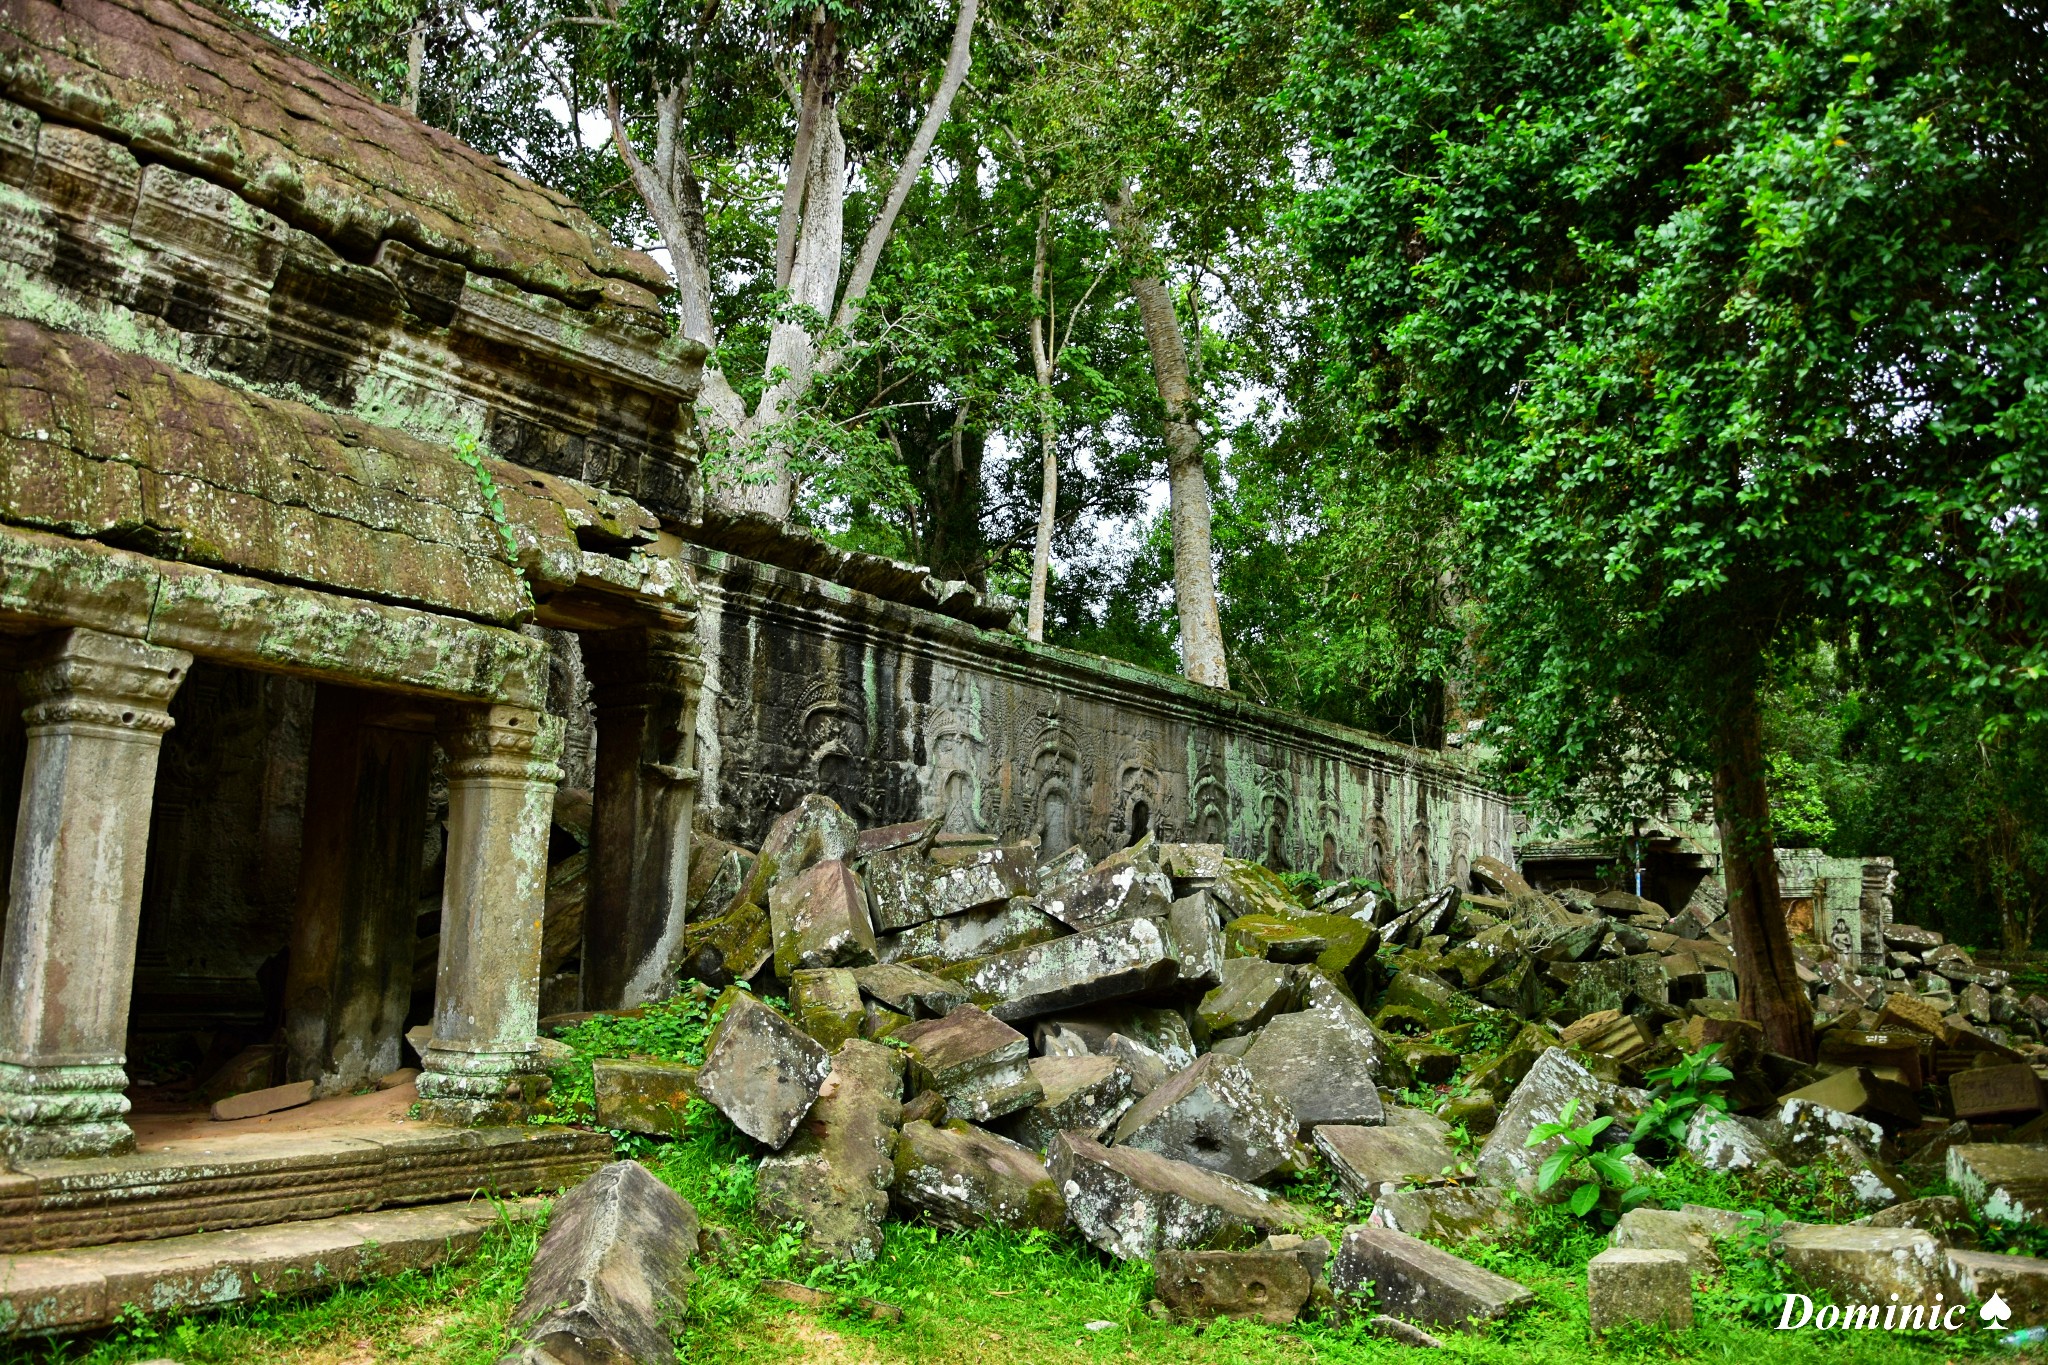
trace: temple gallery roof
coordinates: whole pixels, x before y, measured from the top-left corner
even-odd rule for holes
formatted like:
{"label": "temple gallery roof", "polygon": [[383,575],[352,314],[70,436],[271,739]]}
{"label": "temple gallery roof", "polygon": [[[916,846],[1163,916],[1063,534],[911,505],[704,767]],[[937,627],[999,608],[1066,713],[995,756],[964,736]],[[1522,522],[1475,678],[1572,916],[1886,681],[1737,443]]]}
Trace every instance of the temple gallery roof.
{"label": "temple gallery roof", "polygon": [[51,120],[83,127],[125,143],[143,160],[159,160],[227,186],[350,256],[364,255],[388,238],[585,308],[604,302],[649,315],[670,286],[665,272],[645,254],[621,248],[574,203],[443,132],[373,99],[352,84],[260,32],[191,0],[6,0],[0,7],[0,93]]}

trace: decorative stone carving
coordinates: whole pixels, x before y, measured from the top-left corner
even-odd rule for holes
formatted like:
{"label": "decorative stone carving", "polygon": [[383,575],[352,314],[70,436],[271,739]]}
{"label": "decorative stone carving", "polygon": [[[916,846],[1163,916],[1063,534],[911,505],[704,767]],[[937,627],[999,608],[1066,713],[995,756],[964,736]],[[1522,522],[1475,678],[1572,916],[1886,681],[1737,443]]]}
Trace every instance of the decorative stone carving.
{"label": "decorative stone carving", "polygon": [[28,741],[0,973],[10,997],[0,1015],[0,1150],[15,1158],[121,1152],[133,1147],[126,1114],[125,1045],[154,780],[162,738],[174,724],[166,708],[192,661],[188,653],[76,628],[54,635],[19,681]]}

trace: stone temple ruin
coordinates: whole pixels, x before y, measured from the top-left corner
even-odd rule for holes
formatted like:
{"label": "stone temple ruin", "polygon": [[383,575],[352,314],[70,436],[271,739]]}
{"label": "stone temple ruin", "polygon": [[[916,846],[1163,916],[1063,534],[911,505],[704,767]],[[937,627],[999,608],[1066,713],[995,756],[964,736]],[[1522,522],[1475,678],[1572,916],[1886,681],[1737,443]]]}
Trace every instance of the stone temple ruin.
{"label": "stone temple ruin", "polygon": [[[942,846],[1012,848],[1076,869],[1134,847],[1188,846],[1419,894],[1512,852],[1513,812],[1461,763],[1015,637],[1007,607],[927,573],[698,507],[694,403],[701,348],[669,335],[659,266],[616,245],[574,205],[195,0],[19,0],[0,13],[0,805],[6,888],[0,982],[0,1254],[140,1240],[574,1183],[610,1154],[603,1134],[521,1122],[546,1085],[541,1013],[638,1005],[740,946],[687,923],[690,896],[806,797],[825,796],[866,829],[920,822]],[[418,1112],[233,1136],[207,1118],[209,1102],[280,1087],[339,1105],[415,1062]],[[89,1325],[108,1303],[67,1317],[46,1304],[4,1330]],[[1018,896],[993,914],[1058,920]]]}

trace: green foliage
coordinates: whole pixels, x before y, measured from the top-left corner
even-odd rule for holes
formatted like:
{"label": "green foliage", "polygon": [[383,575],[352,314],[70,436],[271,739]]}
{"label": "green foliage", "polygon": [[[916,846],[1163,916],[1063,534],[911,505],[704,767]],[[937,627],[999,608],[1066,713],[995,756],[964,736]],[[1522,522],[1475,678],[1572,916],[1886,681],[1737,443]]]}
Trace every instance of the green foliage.
{"label": "green foliage", "polygon": [[576,1056],[552,1074],[551,1112],[539,1121],[556,1123],[587,1122],[594,1111],[592,1063],[595,1058],[637,1056],[701,1066],[706,1042],[717,1022],[711,996],[689,991],[646,1006],[638,1016],[602,1014],[560,1030],[558,1039],[573,1050]]}
{"label": "green foliage", "polygon": [[1537,1173],[1537,1191],[1542,1194],[1566,1179],[1580,1180],[1565,1202],[1572,1214],[1584,1218],[1598,1210],[1610,1225],[1618,1215],[1600,1205],[1604,1187],[1620,1191],[1623,1209],[1648,1197],[1647,1188],[1637,1185],[1624,1159],[1633,1154],[1633,1143],[1605,1149],[1595,1145],[1598,1138],[1614,1121],[1612,1116],[1597,1116],[1580,1125],[1572,1123],[1580,1102],[1576,1097],[1566,1102],[1559,1121],[1534,1125],[1525,1145],[1534,1147],[1556,1138],[1560,1144],[1544,1161]]}
{"label": "green foliage", "polygon": [[1774,838],[1782,846],[1826,848],[1832,841],[1837,830],[1817,776],[1813,771],[1782,753],[1772,753],[1768,760],[1768,777]]}
{"label": "green foliage", "polygon": [[1645,1079],[1650,1082],[1652,1101],[1631,1134],[1631,1141],[1638,1145],[1648,1142],[1667,1150],[1681,1146],[1690,1124],[1701,1107],[1725,1111],[1726,1099],[1709,1088],[1733,1080],[1733,1072],[1711,1060],[1723,1045],[1718,1043],[1694,1053],[1681,1053],[1678,1061],[1648,1073]]}

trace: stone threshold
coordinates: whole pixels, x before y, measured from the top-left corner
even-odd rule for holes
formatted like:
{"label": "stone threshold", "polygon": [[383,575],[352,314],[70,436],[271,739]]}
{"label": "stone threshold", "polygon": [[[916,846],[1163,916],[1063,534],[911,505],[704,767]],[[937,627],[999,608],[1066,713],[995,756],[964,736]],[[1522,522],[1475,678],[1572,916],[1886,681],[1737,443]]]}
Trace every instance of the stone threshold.
{"label": "stone threshold", "polygon": [[499,1204],[481,1200],[320,1219],[259,1228],[194,1234],[143,1243],[0,1257],[0,1340],[105,1328],[128,1314],[161,1315],[218,1308],[273,1293],[293,1294],[331,1288],[374,1276],[430,1267],[474,1252],[486,1232],[501,1221],[524,1222],[541,1216],[550,1201],[533,1198]]}
{"label": "stone threshold", "polygon": [[0,1175],[0,1254],[57,1250],[337,1217],[397,1206],[441,1203],[481,1194],[506,1198],[573,1187],[611,1159],[611,1140],[606,1134],[559,1126],[462,1129],[420,1122],[326,1126],[291,1132],[198,1133],[120,1156],[26,1161]]}

